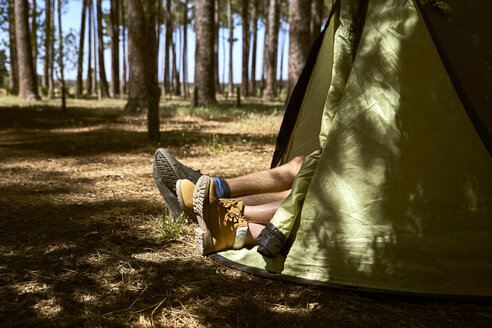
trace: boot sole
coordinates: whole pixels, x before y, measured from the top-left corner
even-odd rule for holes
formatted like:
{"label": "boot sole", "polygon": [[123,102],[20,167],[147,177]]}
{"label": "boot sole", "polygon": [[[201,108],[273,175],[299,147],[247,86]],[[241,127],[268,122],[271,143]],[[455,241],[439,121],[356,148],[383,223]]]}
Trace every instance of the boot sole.
{"label": "boot sole", "polygon": [[207,225],[208,217],[208,207],[204,205],[204,201],[209,199],[210,178],[205,176],[201,176],[198,180],[194,190],[193,197],[193,209],[196,215],[199,226],[200,227],[195,229],[195,239],[197,246],[198,250],[202,255],[206,255],[214,252],[213,242],[210,230]]}
{"label": "boot sole", "polygon": [[170,212],[173,217],[177,219],[181,215],[182,211],[181,207],[177,198],[174,192],[168,187],[166,182],[162,180],[154,161],[153,170],[153,174],[155,182],[160,193],[164,200],[166,205]]}

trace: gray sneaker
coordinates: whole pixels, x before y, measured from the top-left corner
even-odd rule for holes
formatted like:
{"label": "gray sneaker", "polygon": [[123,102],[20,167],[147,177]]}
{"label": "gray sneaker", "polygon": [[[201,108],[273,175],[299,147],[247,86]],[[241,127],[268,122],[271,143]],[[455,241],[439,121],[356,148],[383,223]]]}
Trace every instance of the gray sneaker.
{"label": "gray sneaker", "polygon": [[178,218],[182,212],[176,193],[176,182],[181,179],[187,179],[195,183],[203,175],[198,171],[194,170],[184,165],[174,158],[168,151],[163,148],[158,148],[155,153],[155,158],[153,166],[153,175],[157,186],[165,202],[173,217]]}

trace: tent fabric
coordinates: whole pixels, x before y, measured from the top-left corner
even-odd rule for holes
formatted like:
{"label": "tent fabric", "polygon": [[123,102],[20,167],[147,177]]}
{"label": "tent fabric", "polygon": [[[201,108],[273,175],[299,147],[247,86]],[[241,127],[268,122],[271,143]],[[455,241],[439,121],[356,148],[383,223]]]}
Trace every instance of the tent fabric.
{"label": "tent fabric", "polygon": [[[271,225],[283,233],[288,241],[271,259],[258,253],[258,248],[225,251],[213,256],[219,261],[236,265],[253,272],[263,272],[290,280],[394,292],[451,295],[492,296],[492,164],[492,159],[470,118],[447,71],[416,2],[411,0],[377,1],[346,0],[340,2],[334,33],[325,33],[323,41],[333,45],[331,74],[327,91],[308,95],[323,98],[323,108],[318,119],[312,119],[312,125],[320,125],[319,136],[309,136],[308,147],[284,154],[283,161],[302,153],[307,156],[287,198],[271,220]],[[295,126],[290,139],[297,137]],[[316,63],[324,58],[318,56]]]}
{"label": "tent fabric", "polygon": [[446,0],[450,10],[450,14],[443,14],[429,6],[427,1],[421,0],[417,2],[431,35],[434,40],[439,53],[461,100],[471,120],[490,154],[492,155],[492,65],[492,35],[490,31],[490,21],[492,9],[492,0],[475,0],[471,2],[456,0]]}
{"label": "tent fabric", "polygon": [[333,37],[335,26],[338,26],[336,18],[332,19],[333,15],[338,7],[339,3],[338,2],[331,4],[331,10],[326,24],[322,32],[315,41],[309,54],[307,62],[293,90],[292,95],[286,109],[280,130],[276,140],[276,149],[273,156],[271,166],[274,167],[280,164],[283,159],[291,153],[309,153],[315,150],[317,144],[310,141],[319,135],[320,129],[320,125],[312,126],[312,120],[318,120],[322,112],[326,94],[331,82],[331,69],[333,65]]}

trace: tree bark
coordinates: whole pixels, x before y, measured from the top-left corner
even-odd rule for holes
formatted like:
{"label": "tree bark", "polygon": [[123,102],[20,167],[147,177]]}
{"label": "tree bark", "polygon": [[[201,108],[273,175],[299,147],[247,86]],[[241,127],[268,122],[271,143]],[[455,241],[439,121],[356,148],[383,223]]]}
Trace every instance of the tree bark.
{"label": "tree bark", "polygon": [[172,67],[173,85],[173,89],[174,95],[179,96],[181,95],[179,72],[177,68],[177,63],[176,48],[174,40],[172,43],[172,54],[173,60]]}
{"label": "tree bark", "polygon": [[29,9],[27,0],[15,0],[15,22],[16,44],[19,79],[19,96],[29,100],[35,100],[39,99],[37,92],[36,73],[34,72],[32,52],[31,42],[31,38],[28,21]]}
{"label": "tree bark", "polygon": [[55,26],[54,22],[55,18],[54,12],[55,6],[55,0],[48,0],[51,2],[50,7],[50,23],[49,21],[50,27],[49,31],[50,45],[51,49],[50,50],[50,57],[49,61],[50,65],[49,72],[49,91],[48,93],[50,98],[54,98],[55,94],[54,70],[55,56]]}
{"label": "tree bark", "polygon": [[265,8],[265,19],[264,44],[262,56],[262,65],[260,89],[260,95],[262,98],[264,94],[264,90],[266,86],[266,81],[265,76],[267,64],[268,48],[268,7],[265,2],[264,4]]}
{"label": "tree bark", "polygon": [[119,69],[119,8],[117,0],[110,0],[110,9],[111,27],[110,31],[111,39],[111,91],[111,95],[115,98],[119,96],[120,92]]}
{"label": "tree bark", "polygon": [[156,13],[154,1],[136,0],[127,0],[128,42],[129,75],[129,94],[128,101],[125,107],[125,112],[136,112],[138,108],[147,112],[148,126],[148,138],[156,143],[160,140],[159,121],[159,100],[160,94],[157,81],[157,55],[156,40],[155,17]]}
{"label": "tree bark", "polygon": [[188,72],[187,49],[187,38],[188,16],[188,0],[184,0],[183,19],[183,47],[182,64],[183,86],[183,92],[186,99],[189,95],[188,80]]}
{"label": "tree bark", "polygon": [[76,92],[76,96],[79,97],[83,94],[83,62],[84,52],[85,30],[85,26],[87,6],[87,0],[83,0],[82,3],[81,26],[80,32],[79,47],[78,58],[77,73]]}
{"label": "tree bark", "polygon": [[195,7],[195,20],[196,42],[195,65],[195,80],[196,105],[208,105],[216,103],[215,95],[214,72],[214,59],[213,52],[215,24],[214,23],[214,1],[202,0],[196,0]]}
{"label": "tree bark", "polygon": [[38,28],[37,23],[37,5],[36,0],[33,0],[32,5],[32,12],[31,31],[32,49],[33,55],[32,53],[33,59],[33,69],[35,76],[36,82],[36,86],[38,85],[37,76],[37,54],[38,56],[37,31]]}
{"label": "tree bark", "polygon": [[227,0],[227,17],[228,23],[229,39],[228,37],[229,43],[229,74],[228,89],[228,93],[229,97],[233,97],[234,95],[233,76],[233,45],[234,41],[233,34],[233,28],[232,5],[231,0]]}
{"label": "tree bark", "polygon": [[120,1],[121,9],[122,24],[122,28],[123,38],[122,37],[123,45],[122,49],[123,51],[123,55],[122,53],[123,59],[122,73],[121,84],[121,92],[124,94],[128,93],[127,92],[127,64],[126,43],[126,25],[125,18],[126,14],[124,5],[124,1]]}
{"label": "tree bark", "polygon": [[98,60],[97,39],[97,32],[96,21],[95,21],[93,0],[89,0],[89,9],[90,21],[92,22],[93,36],[93,52],[94,56],[93,67],[93,92],[97,94],[99,89],[98,84],[98,79],[97,75],[98,69]]}
{"label": "tree bark", "polygon": [[289,48],[288,87],[287,99],[289,99],[293,89],[303,69],[308,57],[311,45],[311,34],[309,20],[310,22],[311,10],[311,0],[291,0],[289,7]]}
{"label": "tree bark", "polygon": [[14,0],[9,0],[9,37],[10,41],[9,45],[10,53],[10,77],[9,86],[11,94],[18,94],[19,88],[19,75],[17,57],[15,30],[15,21],[14,12],[15,14],[14,5]]}
{"label": "tree bark", "polygon": [[65,114],[67,112],[66,105],[66,88],[64,76],[64,66],[63,45],[62,22],[62,0],[58,0],[58,16],[58,21],[59,43],[59,59],[60,79],[61,87],[62,105],[62,109]]}
{"label": "tree bark", "polygon": [[256,96],[256,63],[257,41],[257,36],[258,4],[258,0],[253,0],[253,5],[251,21],[252,27],[252,32],[251,30],[252,38],[252,57],[251,70],[251,74],[249,82],[248,91],[249,95]]}
{"label": "tree bark", "polygon": [[87,71],[87,75],[86,84],[87,94],[90,95],[92,94],[93,83],[92,78],[92,22],[90,13],[90,5],[87,3],[93,0],[84,0],[86,7],[86,11],[88,11],[89,12],[88,23],[88,50]]}
{"label": "tree bark", "polygon": [[51,28],[50,23],[51,17],[50,19],[50,14],[51,0],[45,0],[45,35],[44,46],[45,54],[44,58],[43,77],[43,82],[42,84],[45,89],[47,89],[49,85],[49,72],[50,62],[49,64],[50,56],[50,50],[51,52],[50,44],[51,40],[50,39],[51,34],[50,30]]}
{"label": "tree bark", "polygon": [[221,88],[219,78],[219,63],[218,59],[219,39],[219,14],[220,2],[219,0],[215,0],[215,6],[216,10],[214,12],[215,29],[214,38],[214,59],[215,57],[214,64],[214,77],[216,92],[220,94],[221,92]]}
{"label": "tree bark", "polygon": [[161,0],[156,0],[157,2],[156,22],[157,29],[156,40],[156,45],[157,53],[159,53],[160,42],[161,28],[161,21],[163,6],[163,1]]}
{"label": "tree bark", "polygon": [[321,32],[322,24],[322,20],[324,12],[324,1],[322,0],[311,0],[313,1],[312,6],[312,20],[311,43],[313,43],[319,35]]}
{"label": "tree bark", "polygon": [[167,95],[171,93],[170,64],[170,53],[172,34],[172,29],[170,20],[171,12],[171,0],[166,0],[166,9],[165,16],[166,26],[165,39],[164,62],[164,70],[163,87],[164,95]]}
{"label": "tree bark", "polygon": [[101,96],[103,98],[108,98],[110,97],[108,84],[106,76],[104,58],[104,45],[103,41],[102,10],[102,0],[97,0],[96,4],[97,16],[96,20],[97,20],[98,49],[99,73],[99,81]]}
{"label": "tree bark", "polygon": [[276,95],[276,81],[277,51],[278,41],[279,19],[279,4],[278,0],[270,0],[269,3],[268,26],[269,33],[267,53],[267,72],[266,87],[264,97],[267,100],[272,100]]}
{"label": "tree bark", "polygon": [[282,37],[280,52],[280,70],[278,80],[278,94],[281,94],[283,87],[283,74],[284,64],[283,66],[284,60],[284,54],[286,35],[285,37],[285,32],[281,27],[279,30],[279,40],[281,35]]}
{"label": "tree bark", "polygon": [[248,94],[249,79],[248,74],[249,76],[249,49],[250,51],[249,42],[249,21],[248,17],[249,5],[249,0],[242,0],[242,68],[241,91],[241,95],[244,97],[248,97],[249,93]]}

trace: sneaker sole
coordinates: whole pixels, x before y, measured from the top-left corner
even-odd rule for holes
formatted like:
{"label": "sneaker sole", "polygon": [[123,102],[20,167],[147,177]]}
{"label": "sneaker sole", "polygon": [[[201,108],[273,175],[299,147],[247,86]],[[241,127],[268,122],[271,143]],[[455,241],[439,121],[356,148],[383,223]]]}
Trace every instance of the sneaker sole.
{"label": "sneaker sole", "polygon": [[196,215],[199,226],[200,227],[195,229],[195,239],[197,246],[198,250],[202,255],[206,255],[214,252],[213,242],[210,230],[207,225],[208,217],[208,207],[204,205],[204,201],[209,199],[210,178],[206,176],[201,176],[198,180],[194,190],[193,197],[193,209]]}
{"label": "sneaker sole", "polygon": [[168,187],[165,181],[162,180],[154,161],[153,170],[153,174],[155,182],[160,193],[164,200],[167,207],[174,218],[179,218],[182,212],[182,210],[178,200],[174,192],[170,189]]}
{"label": "sneaker sole", "polygon": [[183,174],[175,169],[178,163],[167,150],[161,148],[156,151],[154,163],[157,170],[157,172],[163,181],[164,184],[174,193],[176,193],[176,181],[182,178],[185,178]]}

